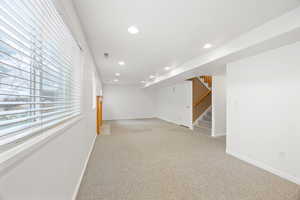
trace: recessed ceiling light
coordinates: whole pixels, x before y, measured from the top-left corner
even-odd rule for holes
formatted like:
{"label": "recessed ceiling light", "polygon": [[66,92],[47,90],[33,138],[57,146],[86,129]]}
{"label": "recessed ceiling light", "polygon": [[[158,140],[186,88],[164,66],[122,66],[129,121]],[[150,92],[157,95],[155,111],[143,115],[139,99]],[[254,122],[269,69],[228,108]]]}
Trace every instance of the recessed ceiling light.
{"label": "recessed ceiling light", "polygon": [[118,82],[119,80],[118,79],[114,79],[114,82]]}
{"label": "recessed ceiling light", "polygon": [[115,73],[115,76],[118,76],[116,77],[120,76],[120,73]]}
{"label": "recessed ceiling light", "polygon": [[125,64],[125,62],[123,61],[119,61],[118,64],[122,66],[126,65]]}
{"label": "recessed ceiling light", "polygon": [[139,29],[138,28],[134,26],[131,26],[128,28],[128,32],[131,34],[138,34],[139,33]]}
{"label": "recessed ceiling light", "polygon": [[212,47],[212,44],[208,43],[203,46],[204,49],[208,49]]}
{"label": "recessed ceiling light", "polygon": [[149,77],[150,79],[154,79],[156,77],[154,75],[150,75]]}
{"label": "recessed ceiling light", "polygon": [[171,67],[165,67],[164,69],[167,71],[171,69]]}

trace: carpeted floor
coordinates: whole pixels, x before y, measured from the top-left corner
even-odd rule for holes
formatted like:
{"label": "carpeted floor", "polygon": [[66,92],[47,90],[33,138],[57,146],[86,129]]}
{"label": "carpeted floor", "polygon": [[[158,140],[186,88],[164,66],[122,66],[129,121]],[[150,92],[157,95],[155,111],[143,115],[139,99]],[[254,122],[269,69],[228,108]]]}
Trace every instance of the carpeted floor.
{"label": "carpeted floor", "polygon": [[198,131],[194,131],[162,121],[155,119],[147,120],[124,120],[111,122],[111,135],[105,135],[98,137],[76,200],[300,200],[299,186],[225,154],[225,140],[212,138]]}

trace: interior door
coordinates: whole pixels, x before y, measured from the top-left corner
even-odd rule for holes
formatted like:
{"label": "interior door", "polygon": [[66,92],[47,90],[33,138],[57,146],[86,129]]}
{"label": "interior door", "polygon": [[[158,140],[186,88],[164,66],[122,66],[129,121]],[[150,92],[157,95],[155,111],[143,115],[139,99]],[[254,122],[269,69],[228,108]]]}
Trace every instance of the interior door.
{"label": "interior door", "polygon": [[103,123],[102,120],[102,96],[98,96],[96,97],[97,99],[96,98],[97,106],[97,117],[96,121],[97,127],[96,125],[97,129],[97,134],[99,135],[101,132],[101,128]]}

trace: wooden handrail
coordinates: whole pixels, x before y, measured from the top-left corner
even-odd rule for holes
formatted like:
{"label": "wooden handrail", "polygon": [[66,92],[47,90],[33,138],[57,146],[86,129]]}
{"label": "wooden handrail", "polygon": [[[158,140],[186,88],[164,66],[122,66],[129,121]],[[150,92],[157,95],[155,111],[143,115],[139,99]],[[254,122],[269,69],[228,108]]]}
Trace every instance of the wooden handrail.
{"label": "wooden handrail", "polygon": [[195,107],[199,105],[199,103],[200,105],[202,101],[210,94],[211,94],[211,93],[210,89],[208,92],[207,90],[207,94],[206,92],[195,104],[192,105]]}
{"label": "wooden handrail", "polygon": [[213,86],[212,85],[212,77],[210,76],[200,76],[201,80],[202,78],[204,82],[208,84],[209,87]]}

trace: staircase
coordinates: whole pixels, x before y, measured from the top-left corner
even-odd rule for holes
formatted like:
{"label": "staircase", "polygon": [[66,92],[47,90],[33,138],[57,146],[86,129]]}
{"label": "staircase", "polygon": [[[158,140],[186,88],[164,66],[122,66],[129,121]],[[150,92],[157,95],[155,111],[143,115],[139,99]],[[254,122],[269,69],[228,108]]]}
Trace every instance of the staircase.
{"label": "staircase", "polygon": [[204,128],[211,129],[212,125],[212,112],[211,107],[196,121],[195,125],[199,127]]}
{"label": "staircase", "polygon": [[196,77],[191,79],[189,79],[193,81],[193,122],[194,126],[200,127],[203,128],[211,129],[212,114],[211,109],[211,99],[212,95],[211,93],[212,81],[212,77],[210,76],[199,76],[201,77]]}
{"label": "staircase", "polygon": [[200,80],[203,80],[203,82],[208,85],[207,86],[211,91],[212,83],[212,77],[210,76],[200,76]]}

